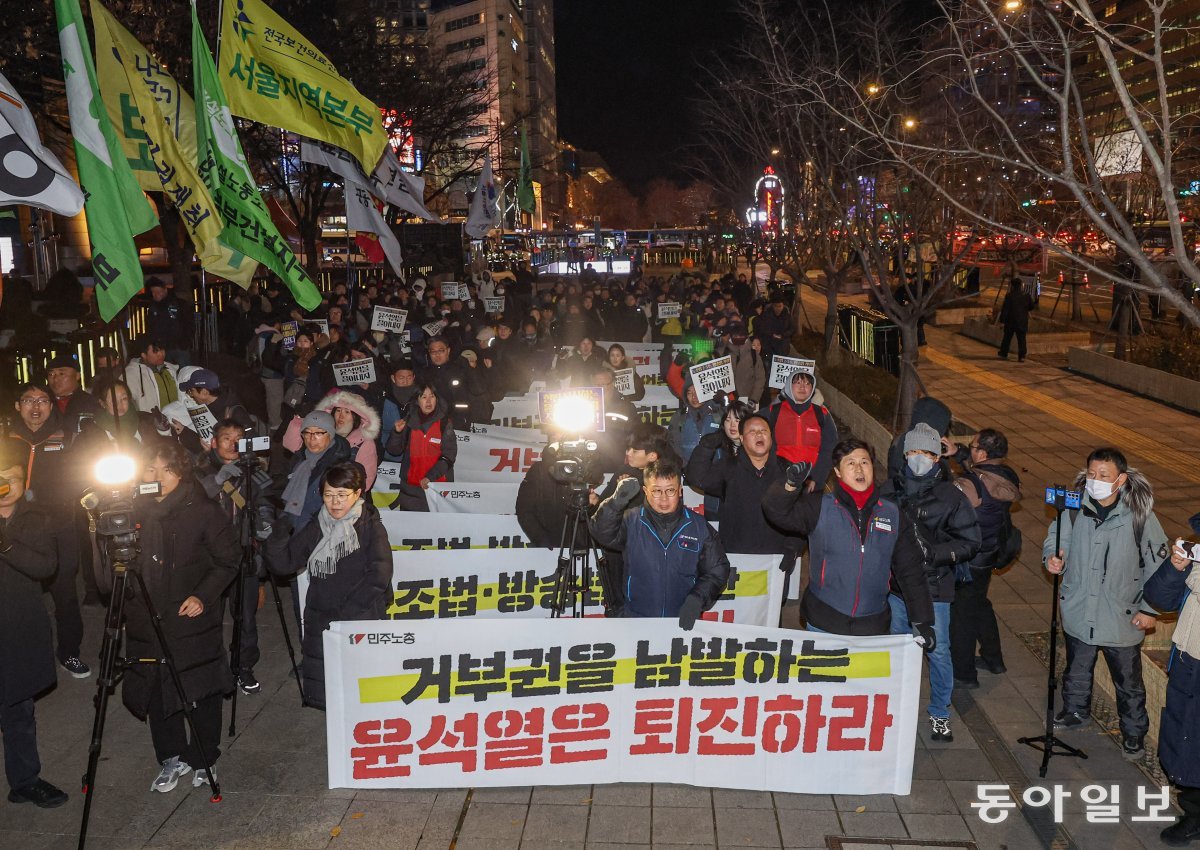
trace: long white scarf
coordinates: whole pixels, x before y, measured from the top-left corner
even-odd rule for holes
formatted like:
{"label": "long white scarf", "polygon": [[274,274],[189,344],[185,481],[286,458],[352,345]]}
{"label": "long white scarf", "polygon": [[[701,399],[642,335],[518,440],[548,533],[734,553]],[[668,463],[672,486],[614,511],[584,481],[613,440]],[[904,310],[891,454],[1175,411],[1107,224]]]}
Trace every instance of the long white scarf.
{"label": "long white scarf", "polygon": [[364,503],[361,498],[342,519],[335,519],[329,514],[327,506],[323,506],[318,515],[322,535],[308,559],[307,565],[310,576],[317,578],[331,577],[336,571],[338,562],[343,558],[357,551],[360,547],[360,542],[354,526],[361,515]]}

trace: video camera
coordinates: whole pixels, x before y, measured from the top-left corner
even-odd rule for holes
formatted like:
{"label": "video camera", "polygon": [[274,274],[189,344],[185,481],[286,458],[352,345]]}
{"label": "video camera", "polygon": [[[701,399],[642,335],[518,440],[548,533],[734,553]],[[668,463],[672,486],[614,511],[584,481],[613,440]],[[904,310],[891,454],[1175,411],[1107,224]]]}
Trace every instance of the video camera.
{"label": "video camera", "polygon": [[138,549],[138,527],[133,517],[133,501],[138,496],[155,496],[162,492],[159,482],[145,483],[135,482],[137,468],[133,458],[123,455],[113,455],[101,459],[96,465],[94,474],[99,486],[86,490],[79,503],[88,511],[91,530],[104,540],[106,552],[111,561],[130,562],[135,559]]}
{"label": "video camera", "polygon": [[567,485],[574,489],[586,490],[589,485],[600,480],[597,464],[599,457],[599,446],[594,440],[577,439],[568,441],[561,441],[549,444],[543,453],[543,458],[549,462],[549,474],[556,483]]}

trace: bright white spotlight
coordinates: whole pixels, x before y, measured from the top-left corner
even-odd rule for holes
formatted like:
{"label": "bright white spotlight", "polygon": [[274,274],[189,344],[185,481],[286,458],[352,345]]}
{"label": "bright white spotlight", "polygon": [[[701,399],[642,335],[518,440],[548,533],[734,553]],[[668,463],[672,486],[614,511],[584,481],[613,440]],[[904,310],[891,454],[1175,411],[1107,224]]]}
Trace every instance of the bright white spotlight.
{"label": "bright white spotlight", "polygon": [[582,433],[590,430],[594,427],[595,417],[595,407],[588,399],[578,396],[568,396],[560,399],[554,404],[551,414],[551,421],[562,431],[570,433]]}
{"label": "bright white spotlight", "polygon": [[130,483],[137,474],[137,466],[135,460],[127,455],[116,454],[103,457],[96,464],[94,468],[94,477],[98,483],[108,486],[118,486]]}

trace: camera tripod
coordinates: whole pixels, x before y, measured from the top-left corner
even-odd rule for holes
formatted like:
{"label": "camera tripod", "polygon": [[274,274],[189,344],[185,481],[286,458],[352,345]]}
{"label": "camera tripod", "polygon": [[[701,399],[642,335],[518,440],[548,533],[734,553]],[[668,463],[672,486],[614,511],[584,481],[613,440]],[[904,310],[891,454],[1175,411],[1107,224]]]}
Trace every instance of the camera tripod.
{"label": "camera tripod", "polygon": [[595,573],[599,578],[606,608],[612,605],[616,598],[607,569],[607,559],[599,547],[591,537],[588,527],[588,490],[586,485],[571,484],[569,502],[561,534],[551,612],[553,618],[561,617],[570,605],[573,617],[579,618],[584,615],[593,579],[592,557],[595,556]]}
{"label": "camera tripod", "polygon": [[[1026,745],[1042,752],[1043,756],[1038,775],[1043,778],[1046,776],[1050,760],[1055,754],[1085,759],[1089,758],[1083,751],[1058,739],[1054,733],[1054,720],[1055,692],[1057,688],[1057,638],[1059,623],[1059,594],[1061,573],[1053,573],[1049,641],[1049,665],[1045,722],[1045,734],[1037,736],[1019,738],[1018,743]],[[1061,551],[1061,532],[1062,518],[1065,508],[1063,504],[1054,504],[1057,514],[1055,544],[1055,554]]]}
{"label": "camera tripod", "polygon": [[[230,648],[230,667],[236,680],[241,671],[242,647],[242,627],[245,610],[245,583],[256,575],[254,554],[253,487],[253,470],[257,460],[252,453],[242,453],[236,462],[242,474],[240,485],[236,492],[243,501],[238,518],[238,532],[242,553],[237,576],[231,590],[231,612],[233,627]],[[275,606],[299,693],[302,707],[308,706],[278,587],[273,578],[269,578]],[[236,734],[237,709],[240,686],[236,681],[232,697],[228,735],[233,738]]]}
{"label": "camera tripod", "polygon": [[[173,655],[163,629],[161,616],[154,606],[143,577],[127,564],[136,554],[136,532],[131,532],[106,539],[100,549],[101,560],[112,560],[113,588],[106,615],[95,701],[95,711],[86,772],[82,780],[83,808],[78,845],[79,850],[85,847],[91,808],[95,793],[95,782],[101,750],[109,698],[128,669],[136,665],[164,665],[167,669],[181,704],[187,726],[211,784],[210,802],[219,803],[222,799],[218,783],[211,770],[212,760],[195,727],[191,708]],[[132,659],[118,656],[124,624],[126,599],[131,574],[138,592],[149,613],[162,656]]]}

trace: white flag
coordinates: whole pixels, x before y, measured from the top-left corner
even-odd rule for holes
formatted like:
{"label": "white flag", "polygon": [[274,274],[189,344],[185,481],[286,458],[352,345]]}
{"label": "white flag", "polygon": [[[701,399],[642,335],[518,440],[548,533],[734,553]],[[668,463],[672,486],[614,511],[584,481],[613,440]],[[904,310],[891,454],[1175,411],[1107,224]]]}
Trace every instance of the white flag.
{"label": "white flag", "polygon": [[438,217],[428,210],[423,201],[424,179],[403,170],[394,156],[386,152],[370,177],[366,175],[356,159],[346,151],[321,141],[304,139],[301,144],[301,161],[323,165],[345,180],[366,186],[376,198],[401,210],[418,216],[428,221],[437,221]]}
{"label": "white flag", "polygon": [[84,205],[84,194],[57,158],[41,144],[36,125],[26,104],[4,76],[0,74],[0,205],[15,203],[41,208],[65,216],[77,216]]}
{"label": "white flag", "polygon": [[365,185],[346,179],[344,190],[346,204],[348,229],[359,233],[366,232],[375,234],[390,265],[398,277],[403,281],[405,276],[402,264],[401,250],[397,238],[384,217],[379,204]]}
{"label": "white flag", "polygon": [[465,227],[468,236],[474,239],[481,239],[492,229],[499,226],[500,220],[499,198],[493,175],[490,153],[485,153],[482,170],[477,188],[471,200],[468,216]]}

